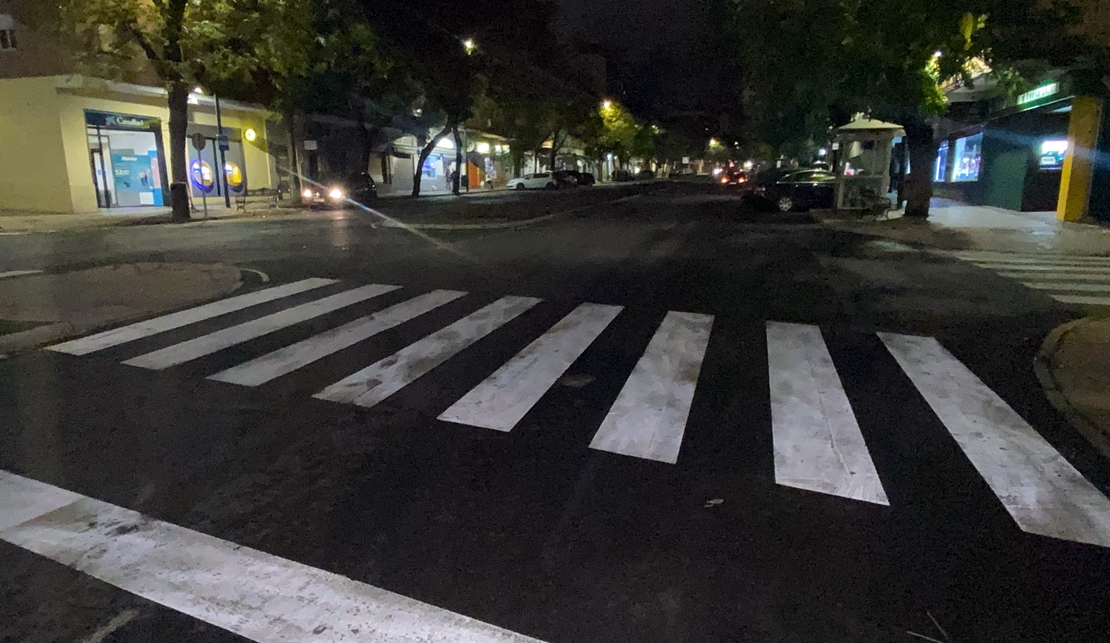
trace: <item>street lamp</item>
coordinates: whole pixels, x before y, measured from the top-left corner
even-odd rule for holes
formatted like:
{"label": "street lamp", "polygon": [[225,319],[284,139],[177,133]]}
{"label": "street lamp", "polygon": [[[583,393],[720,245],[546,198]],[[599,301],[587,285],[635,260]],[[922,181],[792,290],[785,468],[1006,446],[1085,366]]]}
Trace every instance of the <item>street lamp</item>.
{"label": "street lamp", "polygon": [[611,109],[612,105],[612,101],[608,99],[606,99],[602,101],[602,109],[607,110]]}
{"label": "street lamp", "polygon": [[467,38],[462,43],[465,50],[468,55],[472,54],[476,50],[476,45],[475,41],[471,38]]}

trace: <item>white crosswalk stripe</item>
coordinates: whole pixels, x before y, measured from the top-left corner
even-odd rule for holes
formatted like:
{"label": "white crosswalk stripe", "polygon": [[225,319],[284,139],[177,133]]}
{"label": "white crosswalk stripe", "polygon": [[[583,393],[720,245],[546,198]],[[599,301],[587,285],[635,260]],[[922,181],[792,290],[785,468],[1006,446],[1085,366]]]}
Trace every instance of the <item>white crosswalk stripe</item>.
{"label": "white crosswalk stripe", "polygon": [[[1019,527],[1029,533],[1110,547],[1110,500],[1103,496],[1021,417],[934,339],[879,333],[880,339]],[[819,326],[769,322],[765,324],[775,482],[787,487],[881,505],[891,504]],[[677,465],[714,322],[711,315],[669,311],[656,331],[585,448]],[[584,303],[566,315],[440,414],[439,420],[509,433],[623,311],[620,306]],[[540,299],[508,295],[424,337],[323,389],[313,397],[371,408],[450,360],[459,368],[468,369],[465,350],[540,303]],[[462,292],[441,290],[422,294],[335,328],[316,333],[270,353],[224,368],[209,379],[246,386],[261,386],[423,315],[449,316],[438,308],[464,296]],[[370,285],[352,289],[169,346],[123,362],[153,368],[168,368],[394,290],[395,286]],[[61,345],[80,355],[134,340],[333,282],[326,280],[307,280],[213,303]],[[882,471],[888,485],[901,472]]]}
{"label": "white crosswalk stripe", "polygon": [[465,292],[438,290],[406,301],[339,327],[210,376],[214,380],[248,386],[258,386],[397,326],[465,295]]}
{"label": "white crosswalk stripe", "polygon": [[1052,254],[1017,254],[975,251],[953,253],[959,258],[1040,291],[1063,303],[1091,306],[1110,306],[1110,257],[1080,256]]}
{"label": "white crosswalk stripe", "polygon": [[889,502],[819,328],[814,326],[770,322],[766,326],[776,482],[781,485],[884,505]]}
{"label": "white crosswalk stripe", "polygon": [[1027,423],[975,375],[932,338],[880,333],[881,339],[1020,528],[1026,532],[1103,546],[1110,547],[1110,502]]}
{"label": "white crosswalk stripe", "polygon": [[587,303],[581,305],[439,416],[441,420],[507,432],[511,430],[619,314],[623,307]]}
{"label": "white crosswalk stripe", "polygon": [[314,396],[319,399],[371,407],[395,393],[474,343],[539,303],[537,298],[508,296],[501,299],[382,360],[328,387]]}
{"label": "white crosswalk stripe", "polygon": [[184,363],[244,342],[375,297],[397,289],[397,286],[367,285],[277,312],[270,315],[158,350],[123,362],[128,365],[159,370]]}
{"label": "white crosswalk stripe", "polygon": [[311,278],[288,284],[229,298],[148,320],[49,347],[49,350],[77,355],[83,355],[167,331],[243,309],[335,283],[332,279]]}
{"label": "white crosswalk stripe", "polygon": [[592,440],[590,447],[599,450],[673,464],[677,461],[703,358],[707,348],[713,321],[713,316],[672,311],[667,314]]}

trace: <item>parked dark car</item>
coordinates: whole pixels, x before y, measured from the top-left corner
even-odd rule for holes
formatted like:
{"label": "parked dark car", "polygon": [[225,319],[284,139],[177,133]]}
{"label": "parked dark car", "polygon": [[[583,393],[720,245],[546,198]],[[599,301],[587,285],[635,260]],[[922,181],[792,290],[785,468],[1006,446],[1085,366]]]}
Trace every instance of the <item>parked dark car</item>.
{"label": "parked dark car", "polygon": [[809,169],[784,171],[775,169],[767,171],[755,177],[751,191],[745,196],[756,205],[775,209],[781,212],[800,211],[833,207],[835,191],[836,175],[830,171]]}
{"label": "parked dark car", "polygon": [[615,169],[612,173],[611,177],[614,182],[625,182],[633,180],[633,176],[631,172],[627,170],[623,169]]}
{"label": "parked dark car", "polygon": [[649,169],[644,169],[635,174],[634,180],[652,180],[656,178],[655,172]]}
{"label": "parked dark car", "polygon": [[580,173],[573,170],[556,170],[553,174],[559,188],[567,188],[579,186]]}
{"label": "parked dark car", "polygon": [[584,172],[579,174],[578,185],[583,186],[592,186],[596,184],[596,179],[594,174],[588,172]]}
{"label": "parked dark car", "polygon": [[355,173],[342,180],[332,180],[310,185],[303,190],[303,199],[313,207],[346,207],[357,204],[368,205],[376,199],[378,195],[375,181],[368,173]]}

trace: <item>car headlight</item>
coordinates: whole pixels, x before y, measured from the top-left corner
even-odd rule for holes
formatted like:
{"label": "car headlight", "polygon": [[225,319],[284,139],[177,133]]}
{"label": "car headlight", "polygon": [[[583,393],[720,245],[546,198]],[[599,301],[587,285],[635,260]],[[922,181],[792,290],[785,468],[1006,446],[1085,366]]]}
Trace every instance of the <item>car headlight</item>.
{"label": "car headlight", "polygon": [[302,193],[304,198],[312,198],[314,195],[313,191],[310,189],[306,188]]}
{"label": "car headlight", "polygon": [[726,177],[724,177],[719,181],[723,184],[727,184],[729,181],[730,180]]}
{"label": "car headlight", "polygon": [[342,190],[338,188],[332,188],[330,192],[329,191],[329,196],[334,199],[340,199],[344,198],[344,194]]}

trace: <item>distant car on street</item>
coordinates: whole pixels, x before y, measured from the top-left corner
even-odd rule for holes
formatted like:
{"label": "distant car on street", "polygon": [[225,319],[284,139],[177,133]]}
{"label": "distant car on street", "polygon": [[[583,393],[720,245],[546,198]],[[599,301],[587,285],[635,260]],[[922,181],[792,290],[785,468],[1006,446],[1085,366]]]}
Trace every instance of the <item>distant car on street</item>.
{"label": "distant car on street", "polygon": [[627,170],[623,169],[617,169],[613,171],[611,177],[614,182],[625,182],[633,180],[633,174]]}
{"label": "distant car on street", "polygon": [[548,172],[526,174],[522,177],[512,179],[507,184],[507,188],[516,190],[535,189],[555,189],[558,187],[557,178]]}
{"label": "distant car on street", "polygon": [[313,207],[340,208],[357,204],[368,205],[378,198],[378,194],[375,181],[368,173],[354,173],[342,180],[332,180],[310,185],[303,190],[304,201]]}
{"label": "distant car on street", "polygon": [[729,168],[720,174],[717,180],[718,185],[725,187],[738,187],[748,184],[748,176],[746,172],[737,168]]}
{"label": "distant car on street", "polygon": [[836,179],[836,175],[830,171],[809,169],[785,171],[775,169],[759,174],[753,181],[753,188],[744,196],[756,205],[775,209],[780,212],[801,211],[833,207]]}
{"label": "distant car on street", "polygon": [[649,169],[644,169],[635,174],[634,180],[652,180],[656,178],[655,172]]}
{"label": "distant car on street", "polygon": [[583,186],[592,186],[596,184],[596,178],[594,174],[587,172],[583,172],[579,174],[578,185]]}

